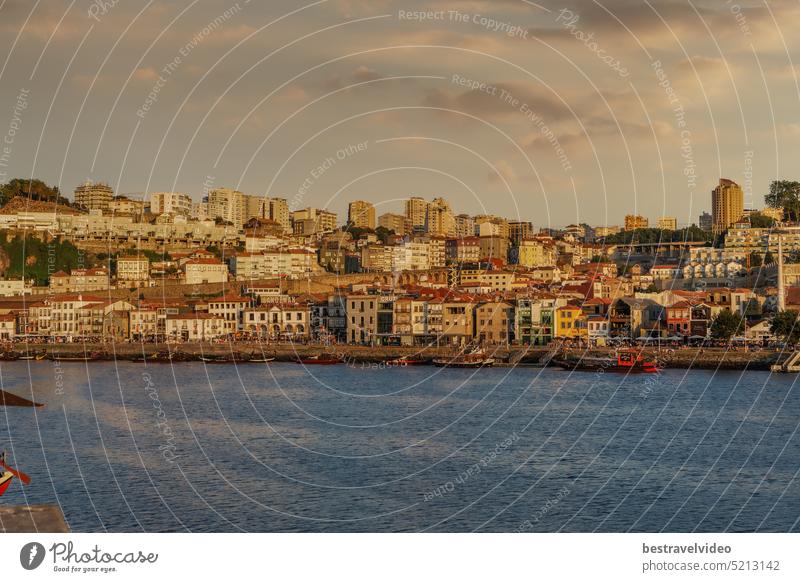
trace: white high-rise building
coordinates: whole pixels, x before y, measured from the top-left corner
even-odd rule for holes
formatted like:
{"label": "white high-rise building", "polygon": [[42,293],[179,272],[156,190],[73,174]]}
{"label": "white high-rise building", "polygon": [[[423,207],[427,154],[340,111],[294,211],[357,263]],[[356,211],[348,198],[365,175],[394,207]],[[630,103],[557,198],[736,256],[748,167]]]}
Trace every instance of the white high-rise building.
{"label": "white high-rise building", "polygon": [[215,219],[221,219],[231,223],[236,227],[240,227],[244,221],[245,212],[244,205],[244,196],[241,192],[227,188],[217,188],[210,191],[208,197],[208,218]]}
{"label": "white high-rise building", "polygon": [[287,201],[285,198],[269,198],[267,219],[268,218],[276,222],[282,226],[285,232],[291,232],[291,222],[289,209]]}
{"label": "white high-rise building", "polygon": [[475,233],[475,221],[469,214],[460,214],[454,217],[456,231],[454,235],[461,238],[466,237],[472,237]]}
{"label": "white high-rise building", "polygon": [[150,212],[157,215],[164,214],[173,214],[187,216],[191,215],[192,205],[192,199],[187,194],[175,192],[156,192],[150,194]]}
{"label": "white high-rise building", "polygon": [[405,215],[410,221],[410,226],[413,231],[424,232],[426,228],[428,202],[422,198],[416,197],[410,197],[405,204]]}
{"label": "white high-rise building", "polygon": [[349,202],[348,213],[348,222],[355,227],[364,228],[375,229],[376,225],[376,216],[375,209],[372,203],[360,200]]}
{"label": "white high-rise building", "polygon": [[455,224],[455,220],[449,203],[442,197],[434,199],[427,207],[426,224],[426,232],[433,235],[444,236],[454,236],[456,231]]}
{"label": "white high-rise building", "polygon": [[109,206],[114,196],[114,191],[108,184],[102,183],[94,183],[88,180],[84,183],[74,189],[74,202],[76,206],[82,207],[88,210],[98,210],[105,211],[109,209]]}

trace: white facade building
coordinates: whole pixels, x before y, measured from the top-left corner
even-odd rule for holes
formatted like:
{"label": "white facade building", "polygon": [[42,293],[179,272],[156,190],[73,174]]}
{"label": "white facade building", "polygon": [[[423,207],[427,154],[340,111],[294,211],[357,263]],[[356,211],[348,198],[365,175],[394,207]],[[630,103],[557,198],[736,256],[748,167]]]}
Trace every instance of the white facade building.
{"label": "white facade building", "polygon": [[192,209],[192,200],[187,194],[174,192],[158,192],[150,194],[150,212],[153,214],[173,214],[185,216],[191,215]]}
{"label": "white facade building", "polygon": [[193,259],[185,262],[183,266],[184,274],[184,284],[224,283],[228,281],[228,269],[227,265],[215,259]]}

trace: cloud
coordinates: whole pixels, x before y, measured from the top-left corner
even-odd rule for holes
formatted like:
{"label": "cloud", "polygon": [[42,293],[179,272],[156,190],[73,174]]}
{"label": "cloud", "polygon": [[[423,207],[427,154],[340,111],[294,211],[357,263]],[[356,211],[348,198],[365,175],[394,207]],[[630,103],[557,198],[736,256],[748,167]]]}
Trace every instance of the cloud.
{"label": "cloud", "polygon": [[782,135],[794,138],[800,137],[800,123],[784,123],[782,124],[777,124],[778,132]]}
{"label": "cloud", "polygon": [[150,67],[143,68],[139,68],[135,71],[132,78],[136,81],[150,82],[151,83],[157,81],[159,78],[159,74],[154,68]]}
{"label": "cloud", "polygon": [[40,2],[33,11],[33,3],[22,0],[7,0],[1,4],[2,8],[0,12],[0,30],[5,36],[12,35],[12,39],[21,29],[21,38],[45,42],[49,40],[52,35],[55,40],[73,39],[82,36],[93,22],[87,18],[85,13],[81,12],[83,19],[69,18],[66,6],[56,2]]}
{"label": "cloud", "polygon": [[365,65],[361,65],[346,73],[328,76],[321,84],[323,89],[330,91],[355,84],[378,79],[384,76],[375,70]]}
{"label": "cloud", "polygon": [[381,75],[374,70],[368,67],[362,65],[355,70],[352,74],[351,77],[354,81],[361,82],[372,80],[379,78]]}
{"label": "cloud", "polygon": [[494,162],[493,167],[493,171],[489,171],[487,178],[490,184],[503,184],[505,183],[512,184],[516,181],[517,177],[516,173],[509,162],[501,159]]}
{"label": "cloud", "polygon": [[[471,114],[486,120],[505,121],[516,119],[524,122],[524,110],[529,110],[551,121],[572,118],[568,108],[555,96],[529,83],[517,82],[503,82],[487,85],[483,89],[459,90],[438,88],[429,91],[423,98],[423,104],[427,106],[454,110]],[[512,103],[513,98],[519,101],[516,108]]]}

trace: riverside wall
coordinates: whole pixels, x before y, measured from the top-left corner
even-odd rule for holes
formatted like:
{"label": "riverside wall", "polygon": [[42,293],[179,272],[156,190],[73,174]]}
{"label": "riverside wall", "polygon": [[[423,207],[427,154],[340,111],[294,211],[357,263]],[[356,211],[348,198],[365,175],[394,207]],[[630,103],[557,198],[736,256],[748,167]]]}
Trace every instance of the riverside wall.
{"label": "riverside wall", "polygon": [[[130,360],[170,353],[179,360],[198,360],[202,357],[216,358],[233,356],[240,360],[250,357],[273,357],[278,361],[295,361],[299,358],[322,354],[337,357],[348,363],[378,363],[405,356],[414,356],[429,360],[439,357],[453,356],[453,348],[422,348],[399,346],[362,346],[343,344],[322,345],[318,344],[255,342],[215,343],[198,342],[176,344],[130,343],[12,344],[2,353],[8,358],[37,354],[52,358],[63,357],[82,357],[86,354],[98,360]],[[663,367],[681,369],[768,370],[770,365],[787,358],[788,354],[773,350],[744,351],[721,348],[680,348],[676,349],[644,349],[643,353],[658,360]],[[527,348],[523,346],[486,348],[499,364],[536,366],[550,352],[550,348]],[[611,356],[615,352],[611,349],[568,349],[560,352],[559,357],[578,358],[582,356]]]}

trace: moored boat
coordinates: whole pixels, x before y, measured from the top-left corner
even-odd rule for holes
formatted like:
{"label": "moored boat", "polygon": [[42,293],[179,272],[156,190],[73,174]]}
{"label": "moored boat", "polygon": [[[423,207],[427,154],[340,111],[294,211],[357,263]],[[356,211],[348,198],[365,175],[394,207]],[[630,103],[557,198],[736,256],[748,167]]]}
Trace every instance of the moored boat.
{"label": "moored boat", "polygon": [[388,360],[386,363],[387,365],[392,366],[404,367],[409,366],[421,365],[425,365],[429,363],[428,361],[420,357],[401,357],[396,359]]}
{"label": "moored boat", "polygon": [[464,368],[476,368],[489,367],[493,366],[495,362],[494,358],[488,357],[482,349],[477,349],[465,354],[461,354],[448,358],[437,358],[433,360],[434,365],[441,367]]}
{"label": "moored boat", "polygon": [[316,355],[315,356],[301,357],[296,360],[296,363],[310,365],[331,365],[343,363],[341,359],[332,356]]}
{"label": "moored boat", "polygon": [[638,350],[630,349],[618,349],[614,358],[602,357],[583,357],[579,359],[561,358],[553,358],[552,361],[555,365],[569,370],[625,373],[659,373],[659,368],[657,362],[646,358]]}
{"label": "moored boat", "polygon": [[213,356],[201,356],[199,359],[204,362],[209,363],[225,364],[230,363],[245,363],[250,361],[250,357],[245,355],[237,354],[229,354],[231,355]]}
{"label": "moored boat", "polygon": [[6,491],[11,484],[11,482],[14,476],[11,472],[7,471],[3,471],[0,475],[0,496],[2,496]]}
{"label": "moored boat", "polygon": [[84,362],[105,359],[105,353],[94,351],[90,353],[78,354],[51,354],[50,359],[62,362]]}
{"label": "moored boat", "polygon": [[4,494],[10,485],[14,477],[18,478],[22,484],[27,485],[31,483],[31,479],[27,474],[12,467],[6,464],[5,457],[5,451],[0,454],[0,497]]}

